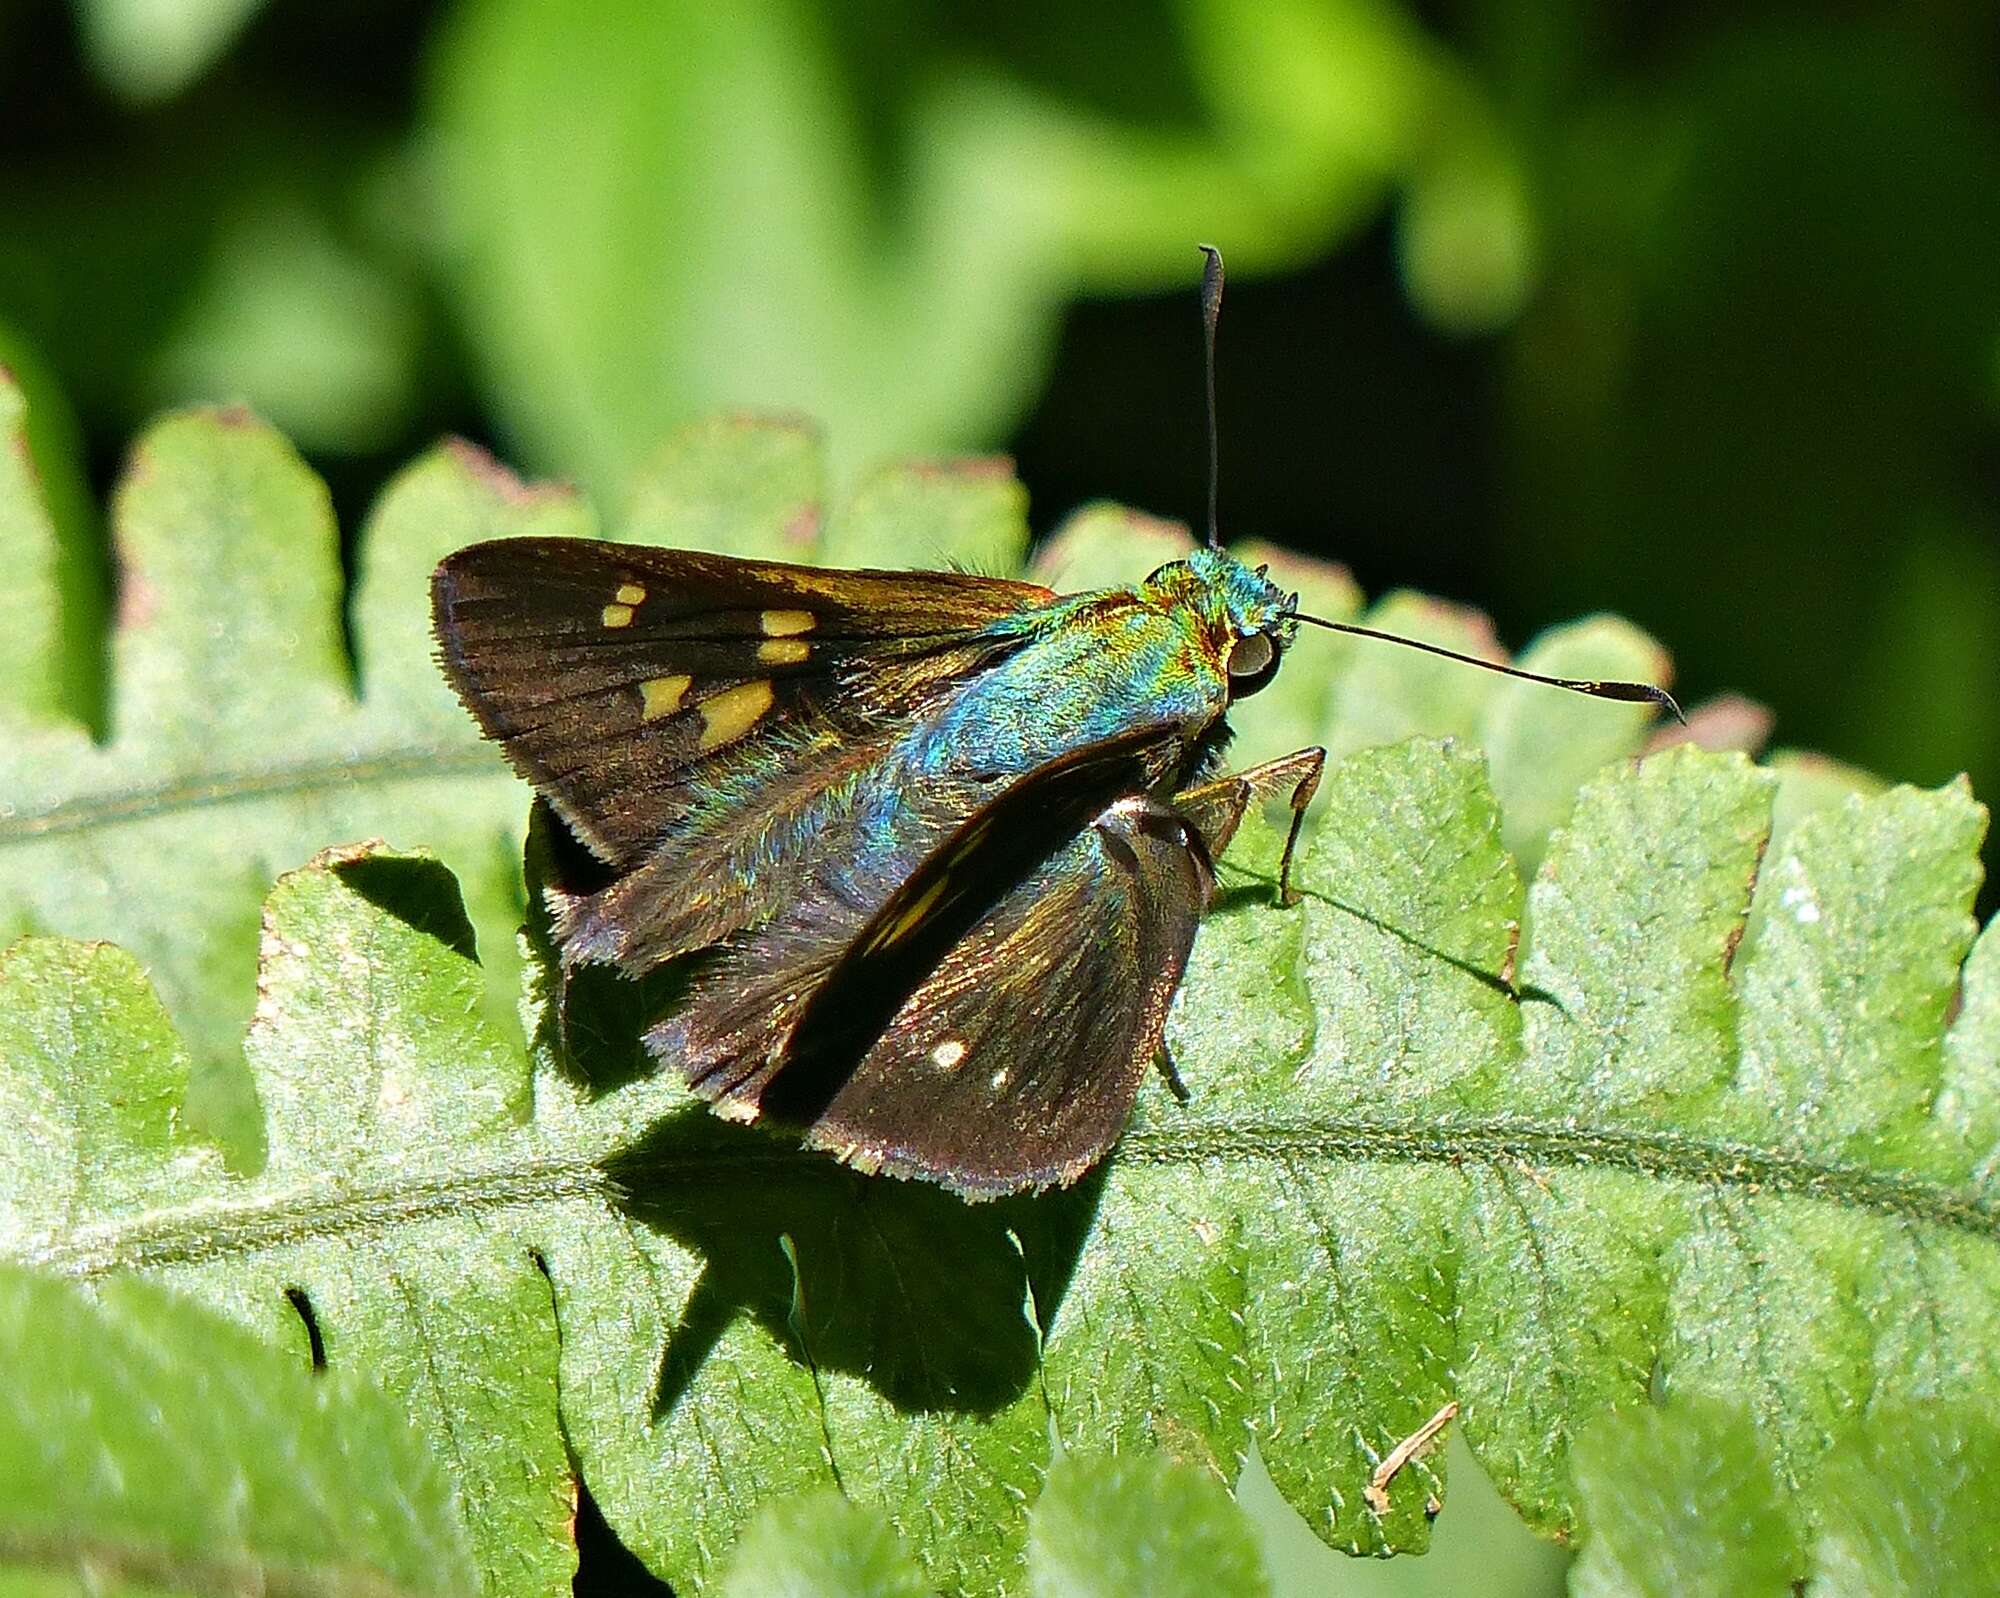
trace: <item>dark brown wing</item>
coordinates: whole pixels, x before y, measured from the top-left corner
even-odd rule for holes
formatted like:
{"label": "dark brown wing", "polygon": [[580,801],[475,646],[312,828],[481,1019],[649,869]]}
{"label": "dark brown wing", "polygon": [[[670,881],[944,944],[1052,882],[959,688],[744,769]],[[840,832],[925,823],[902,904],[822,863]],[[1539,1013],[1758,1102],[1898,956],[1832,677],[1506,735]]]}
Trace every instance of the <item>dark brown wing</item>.
{"label": "dark brown wing", "polygon": [[[859,1083],[888,1069],[899,1027],[963,985],[967,961],[1000,960],[989,981],[1032,1009],[1042,973],[1049,977],[1049,1002],[1076,1020],[1086,1016],[1065,997],[1094,974],[1102,984],[1078,1056],[1122,1059],[1121,1028],[1150,1034],[1149,1056],[1185,955],[1184,939],[1158,931],[1186,902],[1189,940],[1206,891],[1206,852],[1179,817],[1139,796],[1172,764],[1188,729],[1163,721],[1134,728],[1029,773],[970,815],[924,858],[890,862],[873,883],[858,884],[842,861],[829,860],[783,913],[724,952],[696,981],[682,1005],[648,1035],[648,1045],[725,1115],[764,1115],[820,1133]],[[966,1191],[999,1191],[1069,1178],[1035,1155],[1010,1183],[978,1170],[954,1183]],[[1152,862],[1164,837],[1187,858],[1174,868],[1199,880],[1197,889],[1178,895]],[[1057,1144],[1068,1137],[1079,1171],[1095,1157],[1060,1116],[1048,1128]],[[1017,1041],[1034,1053],[1046,1045],[1031,1020]],[[1066,971],[1054,964],[1065,936],[1077,940]],[[1120,1124],[1132,1090],[1112,1084]],[[911,802],[952,804],[952,796],[924,794]],[[927,1170],[913,1153],[894,1169]],[[917,1074],[921,1094],[933,1073]]]}
{"label": "dark brown wing", "polygon": [[1107,807],[1059,853],[991,909],[911,994],[807,1131],[807,1141],[862,1169],[930,1178],[970,1198],[1069,1184],[1102,1158],[1121,1133],[1138,1090],[1161,1047],[1165,1020],[1214,881],[1205,851],[1189,826],[1169,806],[1136,794]]}
{"label": "dark brown wing", "polygon": [[1054,597],[1037,586],[950,572],[837,571],[590,540],[512,539],[473,545],[445,559],[433,577],[434,622],[443,669],[480,724],[593,850],[612,864],[628,864],[684,813],[704,768],[820,711],[835,724],[856,690],[855,665],[868,660],[866,708],[877,720],[902,713],[973,664],[967,652],[984,628]]}

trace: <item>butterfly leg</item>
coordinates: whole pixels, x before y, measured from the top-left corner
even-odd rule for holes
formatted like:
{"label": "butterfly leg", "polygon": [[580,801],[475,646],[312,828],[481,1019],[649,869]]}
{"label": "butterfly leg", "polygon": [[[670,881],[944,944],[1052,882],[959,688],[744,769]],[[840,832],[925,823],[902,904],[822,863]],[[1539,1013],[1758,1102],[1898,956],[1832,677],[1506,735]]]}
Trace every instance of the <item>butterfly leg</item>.
{"label": "butterfly leg", "polygon": [[1182,791],[1174,797],[1174,806],[1201,834],[1212,859],[1227,850],[1249,805],[1278,795],[1289,786],[1290,823],[1281,860],[1279,902],[1290,907],[1301,897],[1290,881],[1292,865],[1306,810],[1315,794],[1323,772],[1326,758],[1324,748],[1314,746]]}
{"label": "butterfly leg", "polygon": [[1180,1104],[1185,1105],[1191,1102],[1191,1094],[1180,1074],[1171,1052],[1163,1038],[1155,1056],[1155,1066],[1164,1083],[1173,1096]]}

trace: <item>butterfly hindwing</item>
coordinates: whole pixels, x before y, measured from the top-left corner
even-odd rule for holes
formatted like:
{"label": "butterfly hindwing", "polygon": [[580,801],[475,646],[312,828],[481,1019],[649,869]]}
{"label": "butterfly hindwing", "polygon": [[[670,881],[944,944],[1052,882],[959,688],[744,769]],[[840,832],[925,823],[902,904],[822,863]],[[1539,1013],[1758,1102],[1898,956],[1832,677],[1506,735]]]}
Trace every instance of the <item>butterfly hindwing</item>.
{"label": "butterfly hindwing", "polygon": [[[838,1106],[854,1107],[917,1026],[946,1015],[989,1062],[1006,1024],[1035,1036],[1047,1002],[1084,1026],[1072,1051],[1091,1088],[1130,1104],[1120,1071],[1128,1051],[1151,1055],[1159,1029],[1147,996],[1170,997],[1206,892],[1206,852],[1179,816],[1142,795],[1172,765],[1188,729],[1172,721],[1137,726],[1028,773],[974,809],[924,857],[885,863],[872,890],[832,860],[776,919],[724,950],[647,1043],[726,1115],[766,1115],[835,1144],[854,1141]],[[1044,1133],[1053,1160],[1123,1119],[1084,1114],[1052,1113]],[[998,1093],[984,1108],[968,1100],[960,1130],[995,1153],[1013,1134],[999,1129],[1009,1111]],[[920,1093],[936,1074],[935,1065],[909,1079]],[[1095,985],[1097,1001],[1068,1008],[1071,999]],[[982,984],[972,979],[984,961],[1001,961]],[[1095,1059],[1111,1074],[1101,1078],[1083,1069]],[[917,1169],[922,1150],[896,1156]],[[982,992],[998,1007],[991,1016],[979,1005]],[[931,796],[949,810],[959,796]]]}
{"label": "butterfly hindwing", "polygon": [[930,1178],[968,1196],[982,1197],[1070,1182],[1099,1160],[1121,1134],[1136,1094],[1161,1049],[1165,1020],[1214,883],[1208,857],[1193,829],[1168,804],[1134,793],[1115,800],[1029,877],[1001,897],[914,988],[810,1127],[806,1141],[862,1168]]}
{"label": "butterfly hindwing", "polygon": [[[482,726],[592,849],[608,862],[627,864],[683,816],[713,761],[814,711],[837,720],[845,702],[864,690],[873,721],[909,713],[927,690],[976,667],[983,630],[1053,596],[1032,585],[951,572],[837,571],[590,540],[511,539],[470,546],[443,561],[433,579],[434,622],[445,672]],[[853,667],[873,663],[862,691]]]}

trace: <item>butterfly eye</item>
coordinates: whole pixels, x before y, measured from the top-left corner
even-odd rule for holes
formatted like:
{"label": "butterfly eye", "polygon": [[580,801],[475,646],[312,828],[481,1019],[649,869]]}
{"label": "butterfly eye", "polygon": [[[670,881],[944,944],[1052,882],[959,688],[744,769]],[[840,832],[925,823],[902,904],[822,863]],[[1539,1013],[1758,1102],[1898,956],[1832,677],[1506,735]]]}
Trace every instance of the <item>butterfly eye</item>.
{"label": "butterfly eye", "polygon": [[1226,667],[1229,678],[1238,682],[1259,677],[1268,670],[1273,661],[1275,652],[1273,642],[1267,634],[1259,632],[1239,637],[1232,644]]}

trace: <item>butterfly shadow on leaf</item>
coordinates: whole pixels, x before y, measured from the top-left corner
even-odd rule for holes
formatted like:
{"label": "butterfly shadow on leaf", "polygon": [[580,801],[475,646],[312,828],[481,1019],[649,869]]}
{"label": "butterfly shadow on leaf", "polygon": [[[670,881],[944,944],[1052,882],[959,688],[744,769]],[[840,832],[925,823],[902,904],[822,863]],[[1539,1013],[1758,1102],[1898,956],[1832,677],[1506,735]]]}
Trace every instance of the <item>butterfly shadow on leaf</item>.
{"label": "butterfly shadow on leaf", "polygon": [[[1361,923],[1428,960],[1433,960],[1468,977],[1513,1003],[1541,1003],[1567,1014],[1560,996],[1538,985],[1520,980],[1514,971],[1511,956],[1505,969],[1495,970],[1453,954],[1410,933],[1394,921],[1334,895],[1311,888],[1301,889],[1301,897],[1319,902],[1340,915]],[[1218,916],[1237,909],[1271,904],[1279,887],[1276,872],[1231,867],[1231,880],[1226,880],[1209,911]]]}
{"label": "butterfly shadow on leaf", "polygon": [[864,1176],[774,1134],[721,1122],[697,1105],[664,1118],[607,1165],[629,1217],[699,1255],[703,1272],[663,1353],[653,1395],[656,1420],[672,1411],[736,1316],[749,1314],[804,1367],[861,1376],[899,1410],[990,1414],[1016,1401],[1038,1378],[1041,1327],[1055,1315],[1095,1212],[1102,1181],[1095,1174],[1070,1189],[986,1203],[969,1203],[928,1183]]}
{"label": "butterfly shadow on leaf", "polygon": [[[864,1176],[782,1133],[723,1121],[691,1098],[668,1111],[605,1163],[628,1219],[700,1257],[701,1274],[663,1351],[653,1393],[656,1420],[673,1411],[736,1318],[748,1314],[803,1367],[860,1375],[899,1410],[990,1414],[1016,1401],[1038,1378],[1041,1335],[1063,1297],[1097,1207],[1102,1175],[1041,1195],[972,1204],[930,1183]],[[536,1045],[586,1093],[597,1098],[661,1070],[641,1036],[673,1003],[687,976],[684,963],[635,980],[601,965],[573,970],[560,1002],[546,1006]],[[530,947],[543,972],[557,971],[540,883],[587,886],[588,861],[568,854],[571,843],[538,803],[528,849]]]}

